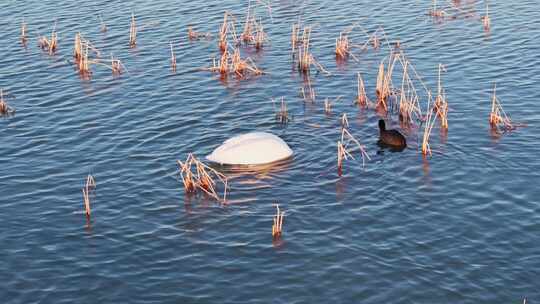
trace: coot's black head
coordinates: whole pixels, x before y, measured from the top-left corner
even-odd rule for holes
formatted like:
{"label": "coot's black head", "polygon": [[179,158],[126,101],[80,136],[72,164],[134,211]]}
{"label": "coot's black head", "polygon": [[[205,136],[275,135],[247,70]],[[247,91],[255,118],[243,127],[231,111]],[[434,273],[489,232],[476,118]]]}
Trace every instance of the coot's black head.
{"label": "coot's black head", "polygon": [[386,127],[385,129],[385,121],[381,119],[380,119],[378,123],[380,131],[385,131]]}

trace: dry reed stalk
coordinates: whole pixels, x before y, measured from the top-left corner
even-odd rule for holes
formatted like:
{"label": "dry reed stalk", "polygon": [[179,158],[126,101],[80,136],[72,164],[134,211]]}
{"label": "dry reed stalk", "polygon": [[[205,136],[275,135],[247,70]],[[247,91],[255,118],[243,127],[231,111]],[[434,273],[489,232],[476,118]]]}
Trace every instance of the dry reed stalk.
{"label": "dry reed stalk", "polygon": [[500,101],[496,95],[496,85],[494,85],[491,110],[489,118],[489,122],[492,129],[498,130],[499,128],[503,131],[510,131],[516,128],[517,126],[513,124],[510,118],[505,112]]}
{"label": "dry reed stalk", "polygon": [[363,107],[367,107],[369,104],[369,100],[366,93],[365,86],[364,82],[361,76],[360,72],[358,72],[357,75],[357,97],[356,102],[359,106]]}
{"label": "dry reed stalk", "polygon": [[487,1],[486,2],[486,14],[482,18],[483,25],[485,30],[488,31],[490,30],[490,22],[489,11],[489,7]]}
{"label": "dry reed stalk", "polygon": [[25,44],[27,40],[27,24],[23,21],[21,24],[21,36],[20,38],[23,44]]}
{"label": "dry reed stalk", "polygon": [[330,114],[331,112],[331,104],[329,100],[329,98],[325,98],[324,103],[324,109],[326,114]]}
{"label": "dry reed stalk", "polygon": [[3,89],[0,89],[0,115],[4,116],[11,115],[15,113],[15,109],[9,106],[9,104],[4,100]]}
{"label": "dry reed stalk", "polygon": [[311,28],[306,26],[303,30],[302,39],[302,47],[298,49],[298,66],[300,71],[308,73],[310,69],[311,61],[311,55],[309,52],[309,43],[311,32]]}
{"label": "dry reed stalk", "polygon": [[[184,162],[177,160],[177,163],[180,169],[180,173],[185,191],[188,193],[194,193],[198,189],[217,200],[217,201],[224,202],[226,201],[228,183],[225,175],[199,161],[194,155],[190,153]],[[217,184],[216,180],[220,182],[223,186],[223,198],[218,193]]]}
{"label": "dry reed stalk", "polygon": [[134,48],[136,45],[137,27],[135,18],[134,13],[132,13],[130,26],[129,37],[129,44],[130,48]]}
{"label": "dry reed stalk", "polygon": [[389,99],[394,93],[392,82],[392,77],[395,64],[400,58],[399,54],[390,53],[388,57],[388,64],[385,72],[384,58],[380,63],[377,77],[376,88],[377,103],[377,107],[385,112],[389,111],[388,110],[388,105]]}
{"label": "dry reed stalk", "polygon": [[355,159],[351,153],[355,148],[347,149],[349,144],[354,143],[359,150],[362,158],[362,162],[363,168],[365,165],[365,159],[371,160],[363,145],[361,145],[359,141],[345,128],[342,128],[341,137],[339,141],[338,139],[337,146],[337,153],[338,171],[338,175],[341,176],[343,171],[342,170],[343,161],[349,157],[354,160]]}
{"label": "dry reed stalk", "polygon": [[438,80],[438,92],[434,105],[434,109],[436,112],[441,121],[441,128],[446,129],[448,129],[448,122],[447,118],[448,108],[448,104],[444,90],[442,87],[441,82],[441,71],[445,69],[443,65],[439,63]]}
{"label": "dry reed stalk", "polygon": [[119,59],[115,59],[111,53],[111,68],[113,75],[119,75],[122,73],[122,69],[123,65]]}
{"label": "dry reed stalk", "polygon": [[297,47],[297,44],[303,42],[300,40],[299,42],[299,34],[300,28],[298,24],[292,24],[291,41],[291,53],[293,57],[295,56]]}
{"label": "dry reed stalk", "polygon": [[349,53],[349,40],[347,35],[341,32],[339,38],[336,38],[336,42],[335,47],[336,58],[339,59],[345,60],[347,57]]}
{"label": "dry reed stalk", "polygon": [[89,46],[89,42],[85,40],[86,41],[82,42],[79,39],[80,47],[80,57],[76,61],[78,64],[78,68],[81,75],[88,76],[91,74],[90,67],[90,61],[88,57]]}
{"label": "dry reed stalk", "polygon": [[170,42],[171,61],[171,66],[174,73],[176,71],[176,67],[177,63],[176,58],[174,51],[172,42]]}
{"label": "dry reed stalk", "polygon": [[[276,111],[275,117],[278,122],[282,124],[286,124],[291,120],[289,117],[288,109],[283,97],[281,97],[281,102],[279,110]],[[273,98],[272,100],[274,105],[274,108],[276,108],[276,102]]]}
{"label": "dry reed stalk", "polygon": [[434,110],[430,108],[431,94],[429,94],[428,102],[427,115],[426,119],[424,123],[425,123],[424,131],[422,141],[422,151],[423,155],[428,155],[426,154],[432,155],[431,150],[429,143],[429,139],[436,120],[434,116],[433,115]]}
{"label": "dry reed stalk", "polygon": [[82,41],[81,36],[79,32],[78,31],[75,35],[74,48],[73,57],[74,55],[75,61],[79,61],[82,57],[83,50],[82,49]]}
{"label": "dry reed stalk", "polygon": [[342,128],[348,128],[349,126],[349,124],[348,119],[346,113],[343,113],[341,120],[341,124]]}
{"label": "dry reed stalk", "polygon": [[[223,52],[227,51],[228,44],[227,40],[229,31],[231,33],[234,44],[235,45],[239,44],[238,43],[238,39],[236,33],[235,23],[234,18],[231,14],[226,11],[224,13],[223,23],[220,28],[219,35],[219,40],[218,45],[220,50]],[[233,20],[229,21],[229,18]]]}
{"label": "dry reed stalk", "polygon": [[90,217],[91,213],[90,203],[90,199],[89,194],[90,196],[90,191],[94,190],[96,187],[95,179],[92,175],[88,175],[86,180],[85,187],[82,188],[84,207],[85,205],[85,213],[87,217]]}
{"label": "dry reed stalk", "polygon": [[262,49],[262,48],[264,44],[268,39],[267,40],[267,36],[261,23],[259,22],[257,25],[256,29],[255,40],[255,48],[258,50]]}
{"label": "dry reed stalk", "polygon": [[280,205],[276,204],[277,213],[276,214],[273,218],[272,235],[273,238],[277,238],[281,237],[282,233],[282,229],[284,216],[284,212],[279,210],[279,206]]}
{"label": "dry reed stalk", "polygon": [[[424,120],[425,118],[422,114],[421,106],[419,102],[420,98],[414,85],[414,81],[419,81],[428,96],[431,93],[416,71],[413,65],[406,58],[402,50],[400,53],[399,60],[402,66],[403,70],[402,84],[399,105],[399,116],[402,123],[408,124],[412,123],[413,114],[418,120]],[[409,71],[412,71],[414,78],[409,75]]]}
{"label": "dry reed stalk", "polygon": [[315,102],[316,95],[314,90],[311,84],[311,80],[310,80],[309,76],[306,75],[305,79],[304,77],[303,88],[302,86],[301,91],[304,101],[307,102]]}
{"label": "dry reed stalk", "polygon": [[255,29],[257,25],[254,16],[251,16],[251,1],[248,1],[248,5],[245,23],[244,24],[244,29],[239,38],[247,44],[252,43],[255,41],[255,36],[253,35],[254,29]]}
{"label": "dry reed stalk", "polygon": [[341,95],[337,97],[332,101],[331,102],[329,98],[325,98],[324,103],[324,109],[326,114],[331,114],[331,108],[333,103],[337,103],[342,97],[342,95]]}

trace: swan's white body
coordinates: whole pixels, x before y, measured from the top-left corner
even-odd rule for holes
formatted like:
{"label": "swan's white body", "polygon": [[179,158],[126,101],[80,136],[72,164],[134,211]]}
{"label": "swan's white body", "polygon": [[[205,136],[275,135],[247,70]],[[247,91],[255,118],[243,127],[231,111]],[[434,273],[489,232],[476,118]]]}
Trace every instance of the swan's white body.
{"label": "swan's white body", "polygon": [[227,140],[206,157],[210,161],[222,164],[233,165],[256,165],[265,164],[285,159],[292,156],[293,152],[283,140],[275,135],[263,132],[254,132],[236,136]]}

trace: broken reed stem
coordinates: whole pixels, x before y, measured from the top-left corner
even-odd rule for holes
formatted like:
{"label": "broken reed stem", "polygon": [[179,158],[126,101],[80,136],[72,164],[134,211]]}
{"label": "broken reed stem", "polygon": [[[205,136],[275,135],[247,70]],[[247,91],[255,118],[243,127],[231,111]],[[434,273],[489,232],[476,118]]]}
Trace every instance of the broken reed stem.
{"label": "broken reed stem", "polygon": [[[200,190],[220,202],[226,202],[227,189],[228,185],[227,179],[225,175],[199,161],[194,155],[190,153],[184,162],[176,160],[180,170],[180,174],[186,193],[194,193]],[[216,180],[223,184],[223,198],[220,197],[216,188],[217,183]]]}
{"label": "broken reed stem", "polygon": [[95,180],[93,176],[89,174],[87,177],[85,185],[86,186],[82,188],[83,197],[83,201],[85,206],[85,213],[87,217],[90,217],[91,213],[90,203],[90,199],[89,194],[90,196],[90,191],[95,190],[96,186]]}
{"label": "broken reed stem", "polygon": [[174,73],[176,71],[176,67],[177,63],[176,58],[174,51],[172,42],[170,42],[171,61],[171,66]]}
{"label": "broken reed stem", "polygon": [[129,40],[129,44],[130,48],[134,48],[136,45],[136,39],[137,31],[136,22],[135,18],[134,13],[132,13],[130,27]]}
{"label": "broken reed stem", "polygon": [[284,211],[280,211],[279,206],[280,205],[276,204],[276,210],[277,210],[276,214],[273,218],[272,235],[273,238],[277,238],[281,237],[282,233],[282,229],[284,216]]}
{"label": "broken reed stem", "polygon": [[356,102],[359,106],[363,107],[367,107],[369,103],[369,100],[366,93],[365,86],[364,82],[361,76],[360,72],[358,72],[357,75],[357,98]]}

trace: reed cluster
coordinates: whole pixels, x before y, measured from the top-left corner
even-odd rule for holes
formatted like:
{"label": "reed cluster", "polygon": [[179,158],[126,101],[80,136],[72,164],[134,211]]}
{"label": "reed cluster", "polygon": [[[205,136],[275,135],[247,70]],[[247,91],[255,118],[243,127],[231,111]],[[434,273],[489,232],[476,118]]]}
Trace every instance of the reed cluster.
{"label": "reed cluster", "polygon": [[[284,97],[281,97],[281,102],[279,107],[276,111],[275,118],[278,123],[282,124],[286,124],[292,119],[289,117],[289,113],[288,111],[286,102],[284,101]],[[272,100],[274,105],[274,108],[276,108],[276,102],[273,98]]]}
{"label": "reed cluster", "polygon": [[[226,202],[227,187],[228,187],[227,177],[223,174],[205,164],[199,160],[192,154],[190,152],[184,162],[177,160],[180,171],[179,171],[186,193],[195,193],[199,190],[220,202]],[[223,191],[223,195],[218,195],[218,182],[222,185]]]}
{"label": "reed cluster", "polygon": [[304,27],[302,33],[302,38],[298,40],[299,29],[298,25],[293,24],[293,31],[291,39],[292,43],[293,59],[297,60],[297,65],[298,71],[304,73],[309,74],[312,65],[316,67],[318,70],[327,75],[332,74],[326,70],[314,57],[310,51],[310,45],[311,27]]}
{"label": "reed cluster", "polygon": [[214,57],[212,67],[206,69],[208,70],[219,73],[223,76],[225,76],[229,74],[233,74],[240,78],[245,78],[251,75],[262,75],[264,72],[256,66],[255,62],[249,57],[243,58],[241,57],[239,48],[233,48],[232,54],[227,50],[223,52],[218,62],[217,63]]}
{"label": "reed cluster", "polygon": [[495,130],[508,131],[514,130],[517,127],[506,113],[504,110],[500,101],[496,95],[496,84],[494,87],[492,96],[491,111],[489,117],[489,121],[491,128]]}
{"label": "reed cluster", "polygon": [[248,6],[247,14],[246,15],[246,19],[244,23],[244,27],[243,31],[240,35],[240,40],[244,42],[247,45],[254,45],[257,50],[262,49],[263,45],[268,39],[261,21],[257,21],[255,15],[252,11],[250,5],[251,1]]}
{"label": "reed cluster", "polygon": [[284,216],[284,211],[280,211],[279,206],[280,205],[276,204],[276,214],[273,218],[272,235],[273,238],[277,238],[281,237],[282,233],[283,222]]}
{"label": "reed cluster", "polygon": [[55,23],[52,30],[50,39],[45,36],[43,36],[39,37],[38,42],[38,46],[42,49],[48,52],[49,55],[53,55],[57,49],[58,45],[58,37],[56,31],[56,21]]}
{"label": "reed cluster", "polygon": [[387,65],[385,71],[385,65],[384,63],[385,59],[382,60],[379,66],[376,83],[376,89],[377,107],[385,112],[388,111],[388,107],[389,97],[394,94],[392,87],[392,76],[394,68],[396,61],[400,58],[398,54],[391,53],[387,58]]}
{"label": "reed cluster", "polygon": [[[343,126],[340,140],[338,140],[337,145],[337,163],[338,175],[342,176],[343,171],[342,167],[343,165],[343,161],[348,159],[349,156],[353,160],[355,159],[352,153],[357,147],[362,158],[362,165],[364,168],[366,159],[371,160],[365,148],[347,129]],[[349,148],[352,143],[354,146]],[[348,126],[348,120],[347,123]]]}
{"label": "reed cluster", "polygon": [[347,35],[341,32],[339,38],[336,38],[335,48],[336,58],[339,59],[344,60],[348,57],[349,53],[350,46],[349,39]]}

